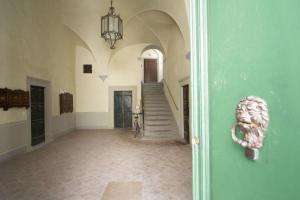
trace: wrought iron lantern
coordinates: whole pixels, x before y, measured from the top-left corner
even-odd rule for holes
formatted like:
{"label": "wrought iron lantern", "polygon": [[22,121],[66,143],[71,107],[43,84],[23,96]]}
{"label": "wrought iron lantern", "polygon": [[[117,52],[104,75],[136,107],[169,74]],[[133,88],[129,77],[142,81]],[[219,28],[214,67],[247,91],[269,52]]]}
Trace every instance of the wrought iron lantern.
{"label": "wrought iron lantern", "polygon": [[111,49],[115,49],[115,45],[117,41],[123,39],[123,22],[120,16],[116,14],[115,9],[113,6],[113,1],[111,0],[111,6],[110,6],[108,14],[102,17],[101,18],[101,37],[105,39],[105,41],[108,41]]}

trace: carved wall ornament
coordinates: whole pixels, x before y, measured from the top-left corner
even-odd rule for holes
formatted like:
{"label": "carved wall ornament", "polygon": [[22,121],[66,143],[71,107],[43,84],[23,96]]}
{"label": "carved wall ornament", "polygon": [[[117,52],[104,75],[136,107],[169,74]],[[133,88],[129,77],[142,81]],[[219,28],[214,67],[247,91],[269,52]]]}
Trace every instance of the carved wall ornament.
{"label": "carved wall ornament", "polygon": [[108,77],[108,75],[99,75],[99,78],[104,82]]}
{"label": "carved wall ornament", "polygon": [[[233,126],[231,132],[232,138],[234,142],[240,145],[245,148],[245,153],[248,158],[253,160],[257,160],[259,156],[259,150],[263,145],[264,138],[265,136],[265,132],[267,129],[269,122],[268,105],[264,100],[259,97],[253,96],[249,96],[240,101],[236,109],[236,122]],[[237,136],[238,128],[242,134],[243,138],[242,140]]]}

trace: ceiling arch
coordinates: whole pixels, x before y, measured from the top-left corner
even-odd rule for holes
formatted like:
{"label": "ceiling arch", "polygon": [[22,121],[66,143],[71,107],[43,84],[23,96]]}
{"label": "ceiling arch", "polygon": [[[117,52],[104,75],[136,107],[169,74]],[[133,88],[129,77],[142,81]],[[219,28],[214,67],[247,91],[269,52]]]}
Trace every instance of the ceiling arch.
{"label": "ceiling arch", "polygon": [[164,51],[161,47],[161,46],[154,45],[150,44],[151,45],[148,45],[142,50],[140,55],[142,56],[144,52],[149,51],[147,50],[155,49],[160,51],[163,55],[165,58],[165,54],[166,55]]}
{"label": "ceiling arch", "polygon": [[178,0],[175,4],[174,0],[150,0],[152,1],[144,0],[116,0],[114,4],[124,21],[124,39],[117,42],[115,51],[110,50],[107,45],[101,37],[99,33],[100,29],[100,17],[106,13],[109,6],[107,0],[92,0],[88,1],[74,0],[61,0],[62,9],[61,7],[63,21],[66,26],[82,41],[91,53],[99,66],[107,67],[112,59],[117,52],[126,47],[137,44],[155,45],[167,56],[168,47],[171,33],[173,31],[179,32],[184,42],[184,47],[182,48],[189,50],[189,34],[185,0]]}
{"label": "ceiling arch", "polygon": [[[127,19],[124,24],[125,26],[137,17],[144,18],[143,16],[147,16],[152,15],[152,19],[154,19],[153,21],[154,21],[158,24],[171,25],[175,25],[178,27],[182,34],[183,36],[183,31],[181,30],[185,29],[179,25],[179,24],[172,14],[166,11],[158,9],[145,9],[134,14]],[[155,15],[155,18],[154,17]]]}
{"label": "ceiling arch", "polygon": [[[166,56],[169,43],[169,37],[172,31],[178,31],[184,41],[183,35],[178,25],[174,19],[167,13],[159,10],[148,9],[138,13],[130,18],[124,25],[124,40],[119,42],[117,49],[111,52],[110,61],[116,53],[126,47],[132,45],[144,43],[148,43],[148,47],[154,47],[159,50]],[[150,37],[153,37],[153,39],[149,40]],[[136,38],[132,38],[133,34]],[[144,47],[147,48],[147,46]]]}
{"label": "ceiling arch", "polygon": [[84,39],[80,37],[80,36],[76,31],[72,30],[72,28],[67,25],[64,25],[65,29],[66,28],[73,39],[75,45],[81,46],[85,48],[90,53],[94,59],[95,61],[96,59],[95,55],[92,50],[89,46],[84,40]]}

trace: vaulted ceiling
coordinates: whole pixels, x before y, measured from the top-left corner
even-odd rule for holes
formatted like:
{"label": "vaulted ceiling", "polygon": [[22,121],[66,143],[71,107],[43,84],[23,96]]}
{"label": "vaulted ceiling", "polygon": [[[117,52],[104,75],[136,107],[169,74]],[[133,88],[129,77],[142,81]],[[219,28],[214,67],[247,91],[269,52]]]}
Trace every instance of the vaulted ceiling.
{"label": "vaulted ceiling", "polygon": [[[117,49],[113,51],[107,50],[107,45],[100,36],[100,18],[107,13],[110,2],[109,0],[56,0],[59,2],[64,24],[75,34],[77,38],[80,38],[96,59],[99,64],[105,64],[121,49],[128,46],[137,44],[152,45],[158,46],[166,52],[167,52],[169,37],[171,31],[176,31],[180,33],[185,44],[184,48],[187,53],[189,50],[189,38],[188,9],[187,0],[114,0],[114,6],[118,14],[120,14],[124,22],[124,39],[116,44]],[[102,55],[101,59],[96,55]]]}

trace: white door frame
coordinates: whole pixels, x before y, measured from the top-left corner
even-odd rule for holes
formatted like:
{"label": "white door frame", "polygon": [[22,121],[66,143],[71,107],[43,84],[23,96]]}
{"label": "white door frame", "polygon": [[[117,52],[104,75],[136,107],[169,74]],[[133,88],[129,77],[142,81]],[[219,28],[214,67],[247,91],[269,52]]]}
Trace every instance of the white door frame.
{"label": "white door frame", "polygon": [[45,88],[44,93],[45,91],[45,142],[40,144],[33,147],[31,144],[31,106],[27,111],[27,152],[32,151],[37,149],[52,141],[51,126],[51,110],[52,112],[51,105],[51,82],[49,81],[31,77],[27,77],[27,90],[30,91],[30,89],[31,85],[36,86],[44,87]]}

